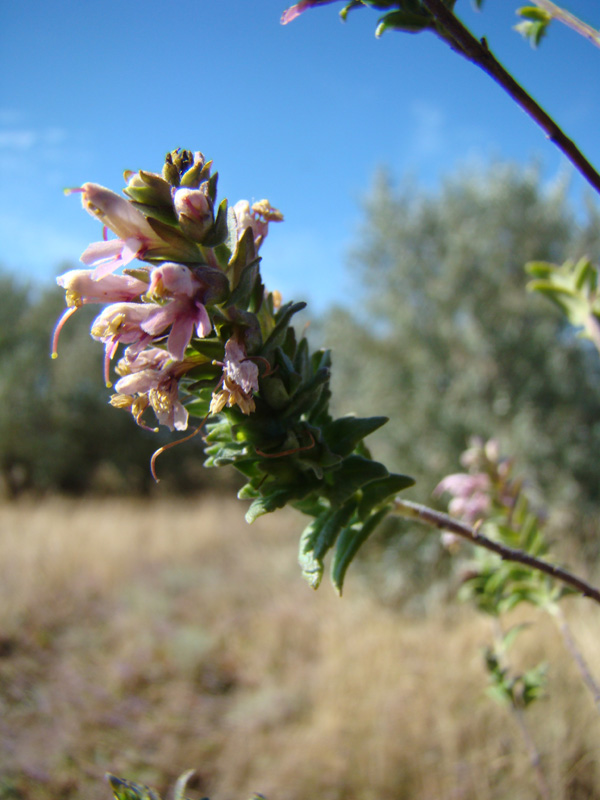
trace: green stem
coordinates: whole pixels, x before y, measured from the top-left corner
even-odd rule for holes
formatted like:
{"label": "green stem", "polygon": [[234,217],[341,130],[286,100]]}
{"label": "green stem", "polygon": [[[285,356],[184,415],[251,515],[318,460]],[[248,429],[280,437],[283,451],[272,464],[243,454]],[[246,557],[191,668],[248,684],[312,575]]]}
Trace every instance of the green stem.
{"label": "green stem", "polygon": [[600,605],[600,591],[586,581],[558,566],[544,561],[523,551],[505,546],[482,535],[476,529],[449,516],[423,505],[395,498],[394,509],[396,513],[407,518],[416,519],[441,531],[449,531],[469,541],[476,546],[485,548],[497,554],[504,560],[522,564],[532,569],[536,569],[569,586],[584,596],[590,598]]}
{"label": "green stem", "polygon": [[442,37],[467,58],[482,69],[509,94],[512,99],[543,129],[549,138],[563,153],[586,179],[594,189],[600,193],[600,175],[580,151],[572,140],[568,138],[554,121],[505,69],[490,52],[485,39],[478,41],[441,0],[422,0],[424,5],[433,16],[438,24]]}

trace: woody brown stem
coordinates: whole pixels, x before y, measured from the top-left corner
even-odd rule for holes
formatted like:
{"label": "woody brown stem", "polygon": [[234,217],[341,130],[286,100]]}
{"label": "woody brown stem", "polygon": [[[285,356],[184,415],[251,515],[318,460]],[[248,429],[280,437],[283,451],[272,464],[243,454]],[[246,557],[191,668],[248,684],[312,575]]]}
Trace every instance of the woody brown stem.
{"label": "woody brown stem", "polygon": [[497,60],[490,51],[485,40],[478,41],[441,0],[422,0],[423,4],[429,11],[437,22],[441,36],[467,58],[482,69],[509,94],[512,99],[544,130],[549,139],[559,148],[596,191],[600,192],[600,175],[572,141],[568,138],[554,121]]}
{"label": "woody brown stem", "polygon": [[449,531],[469,541],[476,546],[485,548],[497,554],[504,560],[519,563],[542,572],[574,589],[580,594],[591,599],[600,605],[600,590],[562,567],[544,561],[523,551],[509,547],[486,537],[479,533],[476,529],[449,516],[423,505],[395,498],[394,509],[396,513],[407,518],[416,519],[441,531]]}

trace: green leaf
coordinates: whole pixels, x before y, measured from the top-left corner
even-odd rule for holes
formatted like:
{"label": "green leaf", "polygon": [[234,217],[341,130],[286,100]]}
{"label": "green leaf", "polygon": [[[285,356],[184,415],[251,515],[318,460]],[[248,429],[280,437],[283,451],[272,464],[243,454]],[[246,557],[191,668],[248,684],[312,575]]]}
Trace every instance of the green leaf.
{"label": "green leaf", "polygon": [[236,285],[227,302],[226,307],[230,307],[247,308],[256,283],[260,278],[259,268],[260,258],[256,258],[247,264],[242,270]]}
{"label": "green leaf", "polygon": [[373,509],[401,491],[415,484],[415,480],[408,476],[400,474],[391,474],[383,478],[371,482],[362,489],[362,496],[358,508],[359,518],[366,519]]}
{"label": "green leaf", "polygon": [[228,206],[227,201],[225,198],[219,205],[216,217],[213,224],[201,240],[204,247],[213,247],[225,243],[228,237],[228,231],[227,216]]}
{"label": "green leaf", "polygon": [[418,33],[426,29],[434,27],[432,19],[428,14],[424,14],[414,13],[409,11],[397,10],[384,15],[379,21],[375,34],[377,38],[381,37],[387,30],[392,30],[409,33]]}
{"label": "green leaf", "polygon": [[185,793],[187,786],[187,784],[191,778],[195,774],[195,770],[191,769],[183,773],[178,779],[175,785],[173,793],[173,800],[185,800]]}
{"label": "green leaf", "polygon": [[162,800],[156,792],[145,785],[123,780],[107,773],[106,777],[110,785],[114,795],[115,800]]}
{"label": "green leaf", "polygon": [[232,256],[227,266],[227,271],[229,278],[231,287],[235,288],[239,282],[241,274],[247,264],[254,261],[257,257],[252,230],[249,226],[244,232],[239,240],[235,244]]}
{"label": "green leaf", "polygon": [[328,369],[322,369],[317,372],[310,381],[305,384],[295,393],[290,402],[284,411],[284,417],[288,419],[309,411],[312,406],[318,402],[324,385],[328,383],[330,377],[330,373]]}
{"label": "green leaf", "polygon": [[246,513],[245,517],[246,521],[250,524],[255,521],[258,517],[284,507],[292,498],[294,492],[290,489],[280,489],[275,491],[268,495],[262,496],[254,500]]}
{"label": "green leaf", "polygon": [[275,374],[266,378],[260,379],[260,390],[261,396],[267,405],[271,407],[274,411],[279,411],[285,408],[288,404],[290,399],[289,394],[282,379]]}
{"label": "green leaf", "polygon": [[362,418],[349,415],[334,420],[322,430],[330,446],[335,452],[344,457],[350,455],[360,441],[373,432],[388,422],[388,418],[383,416]]}
{"label": "green leaf", "polygon": [[546,684],[546,680],[548,667],[547,663],[542,663],[522,674],[522,683],[523,685],[522,698],[523,705],[526,707],[536,700],[543,696]]}
{"label": "green leaf", "polygon": [[285,340],[288,326],[291,319],[294,315],[306,307],[306,302],[301,302],[293,303],[291,302],[281,307],[278,313],[276,325],[271,332],[266,341],[263,348],[263,353],[273,350],[277,347],[283,345]]}
{"label": "green leaf", "polygon": [[347,18],[348,13],[352,10],[356,8],[360,8],[365,6],[361,0],[351,0],[339,13],[340,18],[345,22]]}
{"label": "green leaf", "polygon": [[331,482],[329,488],[325,492],[333,507],[340,506],[348,501],[356,491],[370,482],[387,477],[389,473],[383,464],[358,455],[351,455],[342,462],[340,466],[328,474],[328,478]]}
{"label": "green leaf", "polygon": [[302,571],[303,576],[313,588],[317,589],[320,584],[324,570],[323,559],[328,550],[333,546],[341,529],[348,524],[356,507],[354,503],[350,503],[335,511],[327,510],[316,519],[306,528],[301,537],[298,558]]}
{"label": "green leaf", "polygon": [[332,562],[331,575],[332,583],[341,597],[346,572],[358,550],[388,513],[388,508],[383,508],[362,524],[352,525],[344,529],[338,537],[336,548]]}
{"label": "green leaf", "polygon": [[169,258],[179,258],[183,260],[187,263],[198,263],[203,260],[198,247],[185,236],[176,228],[157,219],[152,217],[148,217],[147,221],[153,230],[166,244],[168,248],[172,248],[173,252],[167,252],[165,255]]}

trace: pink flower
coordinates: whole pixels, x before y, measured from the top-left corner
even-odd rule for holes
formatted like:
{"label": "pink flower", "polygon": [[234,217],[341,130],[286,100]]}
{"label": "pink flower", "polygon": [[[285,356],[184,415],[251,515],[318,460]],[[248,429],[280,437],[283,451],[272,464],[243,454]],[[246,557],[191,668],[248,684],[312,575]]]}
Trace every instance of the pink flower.
{"label": "pink flower", "polygon": [[108,370],[109,362],[113,357],[120,343],[133,344],[140,350],[150,342],[152,337],[142,326],[153,315],[162,308],[154,304],[123,302],[107,306],[92,323],[91,334],[93,338],[105,344],[105,382],[109,386]]}
{"label": "pink flower", "polygon": [[163,298],[175,295],[184,295],[191,298],[198,294],[200,290],[204,288],[204,283],[199,280],[189,268],[184,265],[171,262],[166,262],[153,269],[150,275],[150,284],[148,290],[148,296],[155,298]]}
{"label": "pink flower", "polygon": [[76,269],[67,272],[57,277],[56,283],[66,290],[66,301],[69,306],[79,306],[83,304],[109,302],[130,301],[144,294],[148,288],[148,283],[128,275],[108,275],[99,280],[92,277],[92,271],[88,270]]}
{"label": "pink flower", "polygon": [[225,349],[225,369],[227,377],[238,385],[244,393],[248,394],[259,391],[258,381],[259,371],[257,365],[252,361],[247,358],[245,348],[238,342],[234,339],[230,339],[226,342]]}
{"label": "pink flower", "polygon": [[327,4],[335,0],[302,0],[285,10],[281,18],[281,24],[286,24],[292,21],[309,8],[323,4]]}
{"label": "pink flower", "polygon": [[188,412],[179,400],[177,379],[172,375],[168,367],[161,369],[144,369],[121,378],[115,385],[116,393],[115,400],[111,399],[111,403],[120,407],[129,407],[139,420],[144,409],[149,404],[153,409],[160,424],[167,426],[171,430],[186,430],[188,423]]}
{"label": "pink flower", "polygon": [[155,347],[149,347],[141,351],[137,348],[133,347],[128,347],[119,361],[116,370],[120,376],[124,376],[147,369],[161,369],[172,359],[170,355],[166,350]]}
{"label": "pink flower", "polygon": [[151,250],[164,249],[165,243],[154,231],[144,215],[127,200],[106,188],[94,183],[86,183],[81,187],[82,195],[82,204],[84,209],[117,235],[118,239],[97,242],[90,245],[81,256],[81,262],[94,267],[93,279],[99,279],[136,258],[141,257]]}
{"label": "pink flower", "polygon": [[490,512],[491,502],[489,493],[491,486],[490,477],[484,473],[471,474],[463,473],[457,473],[445,477],[434,490],[435,496],[447,492],[453,496],[448,508],[450,514],[458,517],[471,524],[484,517]]}
{"label": "pink flower", "polygon": [[90,270],[71,270],[56,278],[57,284],[65,289],[67,308],[58,321],[53,334],[52,345],[52,356],[56,358],[59,335],[65,323],[75,312],[82,305],[91,303],[131,301],[142,295],[147,290],[147,282],[128,276],[122,276],[108,275],[99,280],[94,280]]}
{"label": "pink flower", "polygon": [[142,330],[152,337],[160,335],[171,325],[171,329],[167,341],[167,348],[172,357],[178,360],[183,360],[185,352],[195,330],[198,337],[203,338],[207,336],[212,329],[212,324],[204,305],[200,302],[188,297],[181,295],[175,297],[164,306],[154,306],[154,311],[144,321],[141,325]]}
{"label": "pink flower", "polygon": [[283,221],[283,215],[279,210],[272,207],[268,200],[262,200],[250,206],[249,201],[241,200],[236,203],[232,209],[236,222],[237,237],[239,241],[247,228],[252,228],[256,249],[258,250],[262,244],[268,232],[268,223]]}
{"label": "pink flower", "polygon": [[211,201],[204,192],[199,189],[179,188],[173,191],[173,206],[183,233],[196,241],[201,241],[213,222],[213,209]]}
{"label": "pink flower", "polygon": [[80,257],[82,263],[94,267],[93,276],[95,280],[99,280],[121,267],[125,266],[135,259],[144,255],[148,249],[148,241],[139,237],[131,237],[126,240],[108,240],[96,242],[89,245]]}
{"label": "pink flower", "polygon": [[230,406],[237,405],[244,414],[249,414],[255,410],[255,404],[252,394],[259,389],[258,381],[259,371],[255,363],[246,356],[245,348],[234,339],[229,339],[225,346],[225,359],[223,363],[223,374],[220,391],[214,393],[210,405],[210,413],[215,414],[222,410],[226,405]]}
{"label": "pink flower", "polygon": [[157,237],[144,215],[133,206],[129,201],[112,191],[98,184],[92,183],[86,183],[81,187],[83,208],[94,217],[98,219],[122,240],[126,240],[132,237],[141,237],[152,241],[157,239],[162,245],[162,241]]}
{"label": "pink flower", "polygon": [[195,329],[198,338],[205,338],[213,328],[207,311],[201,299],[205,286],[185,265],[168,262],[152,270],[148,296],[154,299],[170,298],[166,304],[158,307],[154,314],[143,324],[143,329],[152,336],[157,336],[171,326],[167,344],[168,351],[176,360],[182,360]]}

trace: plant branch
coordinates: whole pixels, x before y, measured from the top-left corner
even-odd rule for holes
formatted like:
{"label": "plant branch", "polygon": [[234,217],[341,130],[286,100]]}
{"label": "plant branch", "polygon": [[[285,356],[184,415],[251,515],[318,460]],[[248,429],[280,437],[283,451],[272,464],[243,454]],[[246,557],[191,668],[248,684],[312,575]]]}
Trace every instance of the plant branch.
{"label": "plant branch", "polygon": [[549,611],[556,621],[564,640],[566,647],[576,664],[584,683],[592,695],[597,709],[600,712],[600,687],[592,674],[586,661],[575,641],[567,621],[560,607],[556,605]]}
{"label": "plant branch", "polygon": [[553,18],[561,22],[589,40],[598,47],[600,47],[600,34],[598,31],[569,12],[561,8],[549,0],[532,0],[536,5],[544,10]]}
{"label": "plant branch", "polygon": [[543,129],[549,138],[563,153],[586,179],[594,189],[600,193],[600,175],[580,151],[572,140],[568,138],[554,121],[505,69],[490,51],[484,38],[479,42],[441,0],[422,0],[423,4],[434,17],[439,26],[442,37],[467,58],[482,69],[507,92],[510,97]]}
{"label": "plant branch", "polygon": [[469,541],[476,546],[485,548],[497,554],[504,560],[520,563],[532,569],[536,569],[569,586],[584,596],[590,598],[600,605],[600,591],[589,583],[559,566],[546,562],[518,549],[511,548],[488,538],[479,533],[476,529],[449,516],[423,505],[395,498],[394,509],[396,513],[407,518],[416,519],[441,531],[449,531]]}

